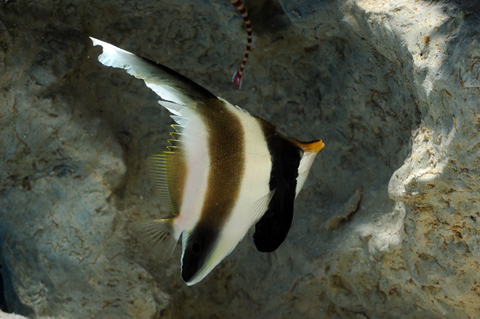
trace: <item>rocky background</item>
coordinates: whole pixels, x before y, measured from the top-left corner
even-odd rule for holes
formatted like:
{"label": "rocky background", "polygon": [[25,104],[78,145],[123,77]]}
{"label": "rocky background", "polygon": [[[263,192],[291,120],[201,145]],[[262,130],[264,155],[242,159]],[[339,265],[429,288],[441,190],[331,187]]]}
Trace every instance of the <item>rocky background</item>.
{"label": "rocky background", "polygon": [[[240,91],[229,81],[241,62],[247,38],[242,18],[227,0],[104,0],[61,0],[49,1],[10,0],[0,3],[0,317],[15,313],[31,318],[417,318],[480,318],[480,219],[479,190],[480,134],[480,6],[477,1],[403,0],[246,0],[254,32],[254,45]],[[321,137],[327,146],[320,152],[297,202],[293,226],[285,243],[272,254],[257,253],[250,233],[208,277],[195,286],[187,287],[180,278],[180,243],[169,262],[158,262],[128,232],[128,223],[136,219],[168,217],[168,208],[158,200],[144,171],[143,159],[164,149],[172,121],[168,113],[157,104],[155,94],[124,71],[104,67],[96,60],[102,49],[92,46],[90,35],[164,64],[191,78],[214,93],[273,123],[281,132],[305,140]]]}

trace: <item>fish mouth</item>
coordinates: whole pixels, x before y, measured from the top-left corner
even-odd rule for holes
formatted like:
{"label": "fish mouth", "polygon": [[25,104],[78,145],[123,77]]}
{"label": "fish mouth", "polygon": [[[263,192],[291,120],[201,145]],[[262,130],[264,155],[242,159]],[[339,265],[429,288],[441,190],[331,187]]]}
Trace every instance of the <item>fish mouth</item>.
{"label": "fish mouth", "polygon": [[322,149],[326,146],[325,145],[321,139],[318,139],[318,140],[307,142],[300,142],[299,145],[303,150],[304,152],[309,153],[317,153]]}

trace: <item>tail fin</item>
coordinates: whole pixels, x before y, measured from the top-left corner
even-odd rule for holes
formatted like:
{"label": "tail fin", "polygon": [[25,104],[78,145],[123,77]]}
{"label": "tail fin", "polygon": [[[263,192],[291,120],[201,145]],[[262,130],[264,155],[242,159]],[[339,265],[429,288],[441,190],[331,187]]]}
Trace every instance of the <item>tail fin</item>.
{"label": "tail fin", "polygon": [[156,256],[162,260],[166,260],[170,257],[174,250],[180,234],[176,234],[173,225],[175,218],[168,218],[170,219],[148,220],[135,222],[131,224],[130,229],[136,238],[149,250]]}

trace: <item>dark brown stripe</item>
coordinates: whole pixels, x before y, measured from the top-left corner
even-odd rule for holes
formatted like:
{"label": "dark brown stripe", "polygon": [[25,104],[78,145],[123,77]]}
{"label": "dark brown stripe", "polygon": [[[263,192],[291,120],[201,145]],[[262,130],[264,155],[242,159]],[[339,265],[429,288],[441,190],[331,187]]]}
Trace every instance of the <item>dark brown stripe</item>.
{"label": "dark brown stripe", "polygon": [[214,247],[222,227],[230,215],[238,197],[244,170],[245,159],[244,130],[238,117],[228,110],[224,103],[217,99],[209,99],[197,106],[197,110],[204,121],[209,133],[208,142],[210,162],[210,170],[208,179],[207,190],[201,213],[201,217],[189,238],[183,259],[182,276],[185,281],[189,281],[201,268]]}
{"label": "dark brown stripe", "polygon": [[241,123],[238,117],[229,110],[223,102],[217,99],[208,100],[208,106],[200,106],[202,116],[209,131],[209,137],[208,139],[211,171],[209,175],[208,188],[202,213],[202,219],[213,220],[211,215],[214,211],[214,219],[221,223],[225,221],[234,205],[239,194],[240,186],[244,170],[244,163],[245,159],[244,148],[244,131]]}

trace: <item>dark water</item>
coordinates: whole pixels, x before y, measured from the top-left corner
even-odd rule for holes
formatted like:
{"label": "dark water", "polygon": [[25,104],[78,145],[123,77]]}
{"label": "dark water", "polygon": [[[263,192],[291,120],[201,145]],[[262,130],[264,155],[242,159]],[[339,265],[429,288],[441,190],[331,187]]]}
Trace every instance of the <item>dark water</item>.
{"label": "dark water", "polygon": [[1,276],[2,270],[2,266],[0,263],[0,310],[4,312],[7,312],[6,302],[5,298],[3,281],[3,277]]}

